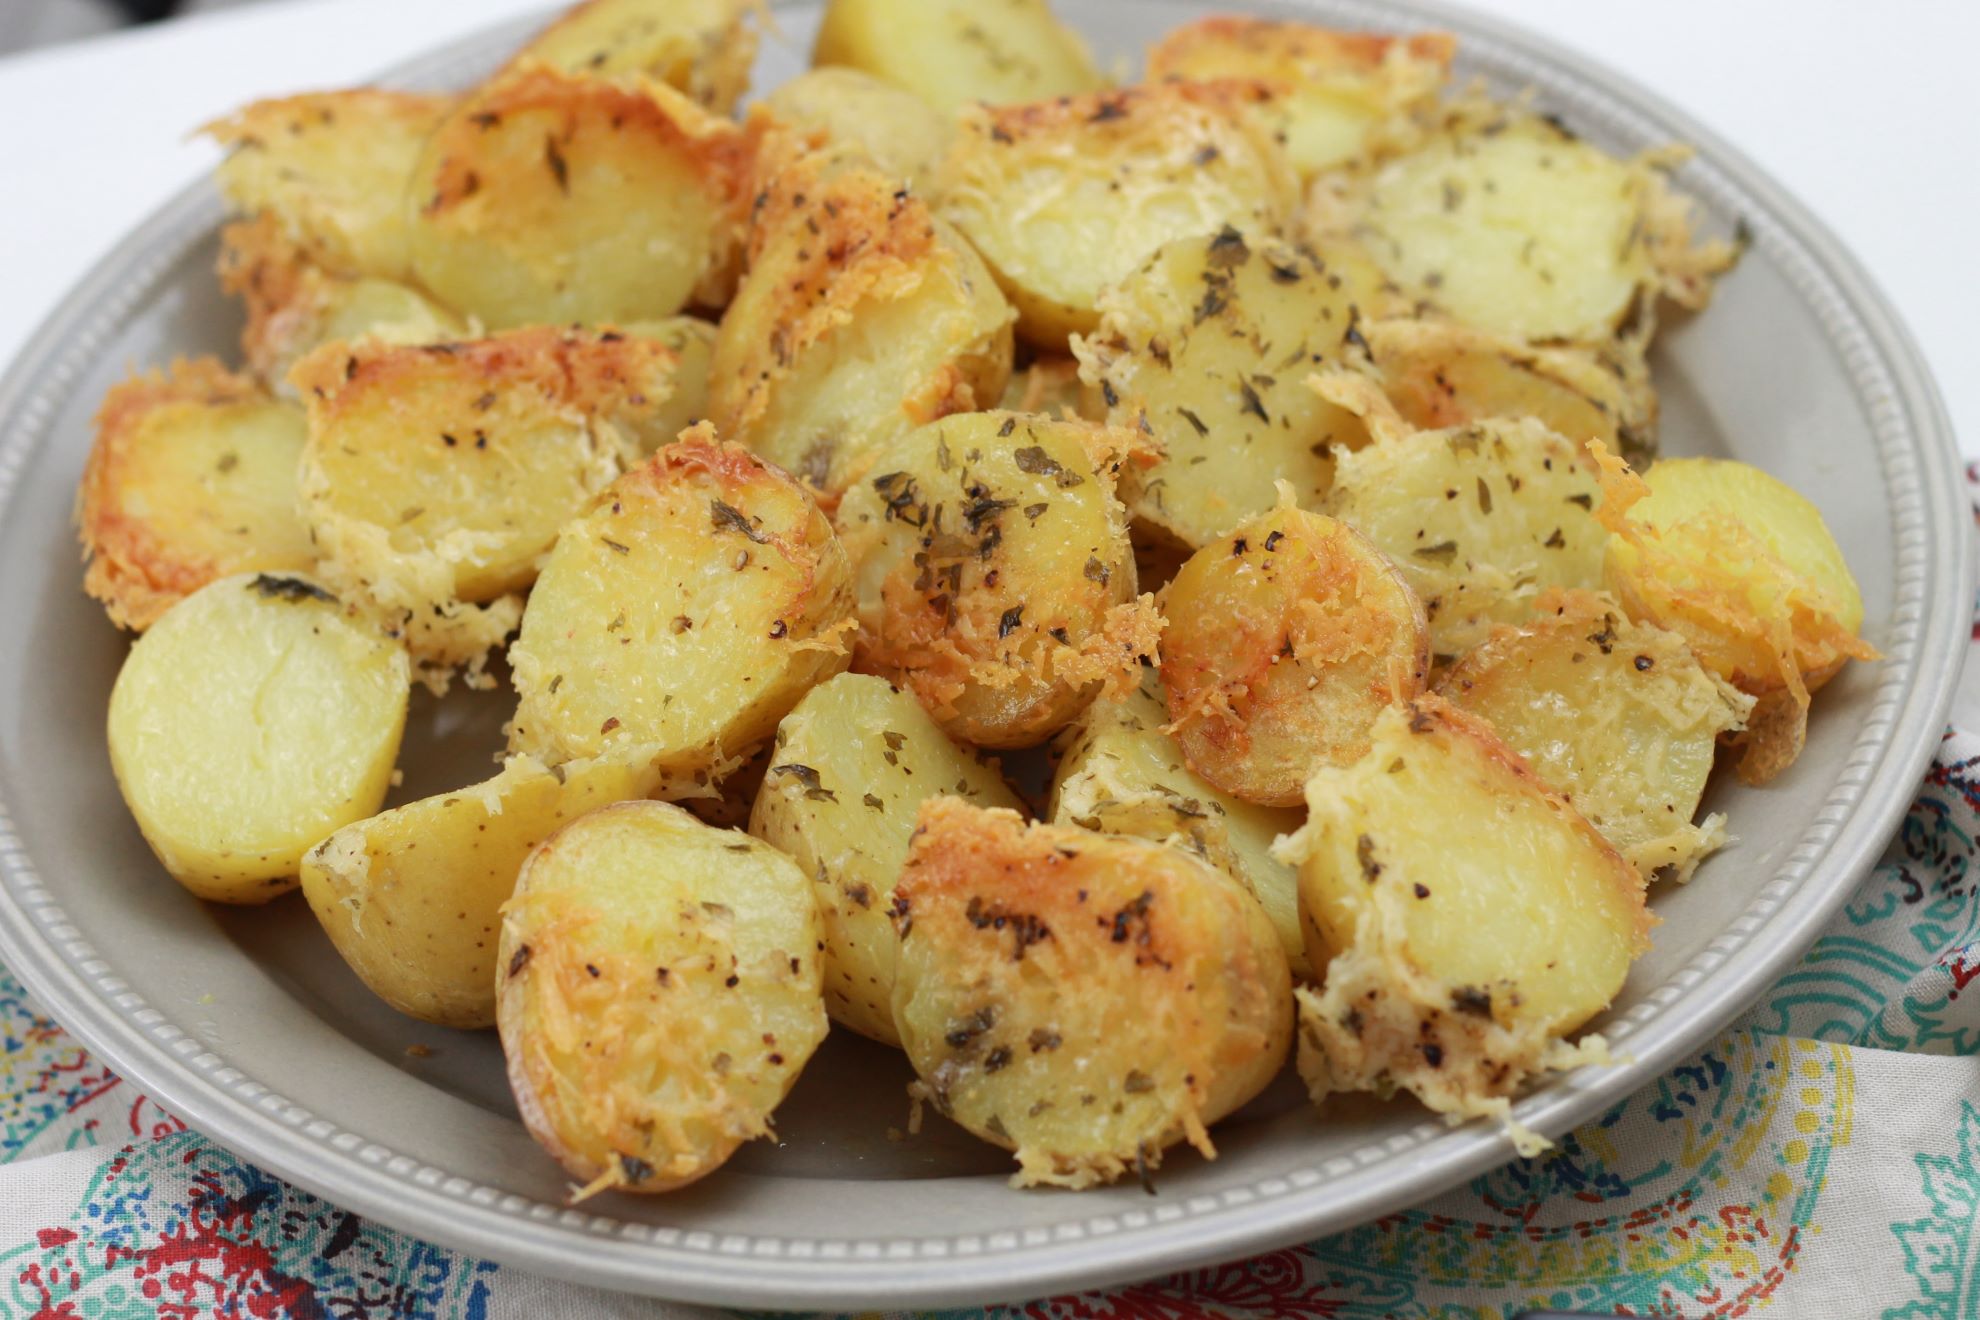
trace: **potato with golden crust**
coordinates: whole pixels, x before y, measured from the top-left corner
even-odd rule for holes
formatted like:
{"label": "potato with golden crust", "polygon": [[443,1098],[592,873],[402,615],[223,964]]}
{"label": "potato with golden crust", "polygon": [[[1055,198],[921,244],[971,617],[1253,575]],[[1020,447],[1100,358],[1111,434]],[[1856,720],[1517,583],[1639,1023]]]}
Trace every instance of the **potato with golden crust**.
{"label": "potato with golden crust", "polygon": [[509,657],[520,702],[510,729],[511,748],[553,763],[609,755],[641,760],[698,787],[714,782],[764,738],[811,687],[847,666],[855,595],[846,554],[825,517],[795,480],[736,445],[719,443],[704,424],[629,472],[564,527],[531,595]]}
{"label": "potato with golden crust", "polygon": [[1615,601],[1604,593],[1558,592],[1537,602],[1532,620],[1519,628],[1501,627],[1444,675],[1439,691],[1458,708],[1484,718],[1508,746],[1523,756],[1542,781],[1565,798],[1647,877],[1668,866],[1682,879],[1725,838],[1723,815],[1693,823],[1722,735],[1741,728],[1754,700],[1707,672],[1678,634],[1629,620]]}
{"label": "potato with golden crust", "polygon": [[497,1017],[511,1088],[529,1133],[581,1183],[574,1200],[603,1191],[662,1192],[686,1185],[718,1168],[742,1142],[771,1135],[771,1116],[828,1030],[820,989],[822,932],[807,878],[790,859],[744,833],[710,828],[669,803],[629,801],[583,815],[538,846],[524,863],[513,899],[503,908],[498,960]]}
{"label": "potato with golden crust", "polygon": [[575,76],[537,65],[487,83],[458,106],[433,134],[413,171],[409,203],[411,268],[419,283],[448,304],[496,330],[531,323],[608,323],[670,316],[692,301],[720,302],[730,289],[747,201],[752,151],[743,131],[732,122],[709,114],[674,88],[636,74],[606,80]]}
{"label": "potato with golden crust", "polygon": [[1393,436],[1341,457],[1325,510],[1358,530],[1394,561],[1424,602],[1434,662],[1444,664],[1483,640],[1496,623],[1519,623],[1530,615],[1534,600],[1549,587],[1594,589],[1600,586],[1607,534],[1595,514],[1601,493],[1579,447],[1530,419],[1489,419],[1463,427]]}
{"label": "potato with golden crust", "polygon": [[1084,422],[989,411],[958,415],[905,434],[876,456],[868,479],[849,490],[836,515],[858,582],[860,633],[855,668],[887,677],[914,693],[952,738],[995,749],[1035,745],[1068,723],[1106,685],[1125,689],[1138,680],[1138,658],[1153,651],[1160,622],[1149,599],[1136,600],[1135,572],[1125,513],[1112,493],[1131,438]]}
{"label": "potato with golden crust", "polygon": [[1165,83],[1020,105],[971,107],[962,113],[956,140],[935,176],[940,212],[978,250],[1019,313],[1018,334],[1044,351],[1064,351],[1070,334],[1091,332],[1099,321],[1099,294],[1128,276],[1152,251],[1176,239],[1212,233],[1227,225],[1258,237],[1284,231],[1298,201],[1296,185],[1277,148],[1244,113],[1266,91],[1250,84]]}
{"label": "potato with golden crust", "polygon": [[1250,893],[1224,873],[1184,852],[1144,839],[1025,822],[1014,812],[982,809],[952,797],[925,802],[893,903],[900,944],[893,1012],[924,1098],[973,1134],[1016,1153],[1014,1184],[1092,1187],[1136,1172],[1145,1180],[1169,1145],[1186,1140],[1208,1158],[1215,1154],[1207,1128],[1267,1086],[1285,1058],[1291,1029],[1290,972],[1271,923]]}
{"label": "potato with golden crust", "polygon": [[836,65],[813,68],[783,83],[766,94],[760,103],[782,123],[803,133],[819,135],[829,146],[852,147],[868,156],[883,173],[914,186],[925,182],[951,141],[955,130],[949,117],[930,113],[926,104],[910,92],[857,68]]}
{"label": "potato with golden crust", "polygon": [[248,570],[279,572],[311,569],[317,556],[298,518],[297,466],[307,433],[303,414],[210,358],[175,361],[168,372],[136,376],[111,387],[96,415],[96,434],[78,491],[77,522],[88,566],[83,585],[120,627],[143,631],[183,597],[216,579]]}
{"label": "potato with golden crust", "polygon": [[365,88],[258,101],[202,129],[229,153],[216,172],[220,189],[235,211],[268,214],[312,262],[334,273],[404,281],[412,274],[407,204],[414,168],[428,140],[456,101],[451,97]]}
{"label": "potato with golden crust", "polygon": [[750,267],[720,323],[711,365],[710,415],[720,431],[799,476],[829,506],[868,470],[877,454],[917,425],[996,400],[1011,367],[1013,313],[975,252],[899,183],[856,158],[816,154],[801,157],[780,170],[762,193],[752,229]]}
{"label": "potato with golden crust", "polygon": [[620,428],[634,440],[642,457],[648,457],[692,426],[709,418],[712,353],[718,328],[711,322],[687,314],[653,321],[634,321],[619,327],[627,336],[660,343],[674,354],[665,398],[647,397],[640,406],[616,418]]}
{"label": "potato with golden crust", "polygon": [[[1367,753],[1353,765],[1320,768],[1308,784],[1309,824],[1280,850],[1297,866],[1309,957],[1325,979],[1319,989],[1299,989],[1299,1069],[1316,1102],[1335,1092],[1405,1089],[1450,1119],[1483,1115],[1508,1120],[1510,1096],[1535,1073],[1605,1058],[1597,1038],[1570,1047],[1563,1039],[1611,1003],[1652,926],[1639,873],[1562,798],[1547,789],[1485,723],[1427,695],[1382,715]],[[1512,1133],[1528,1155],[1547,1143],[1517,1128]]]}
{"label": "potato with golden crust", "polygon": [[1038,100],[1095,90],[1106,85],[1081,37],[1052,14],[1045,0],[829,0],[811,55],[814,66],[849,66],[906,89],[937,111],[949,115],[971,102],[1003,103]]}
{"label": "potato with golden crust", "polygon": [[602,78],[639,73],[673,87],[710,112],[728,114],[746,92],[758,44],[757,28],[746,20],[760,8],[759,0],[584,0],[566,10],[518,51],[503,72],[540,64],[574,75]]}
{"label": "potato with golden crust", "polygon": [[213,581],[180,601],[131,647],[111,694],[107,727],[111,764],[127,805],[164,869],[197,897],[218,902],[259,905],[294,889],[303,854],[334,830],[377,812],[392,778],[407,710],[410,670],[404,649],[310,578],[290,573],[243,573]]}
{"label": "potato with golden crust", "polygon": [[1296,806],[1313,767],[1351,763],[1366,750],[1371,724],[1390,704],[1414,696],[1427,679],[1429,655],[1423,608],[1397,566],[1351,527],[1334,519],[1284,506],[1244,523],[1190,557],[1164,591],[1161,604],[1168,621],[1159,646],[1174,741],[1192,770],[1226,792],[1268,806]]}
{"label": "potato with golden crust", "polygon": [[892,1014],[897,941],[889,912],[921,802],[938,795],[952,795],[985,807],[1020,808],[1019,800],[1003,781],[995,761],[952,744],[912,696],[877,677],[843,673],[812,689],[779,726],[749,831],[790,855],[813,880],[826,934],[824,985],[827,1010],[834,1020],[884,1044],[901,1045]]}
{"label": "potato with golden crust", "polygon": [[1140,529],[1193,549],[1278,503],[1277,483],[1289,481],[1301,506],[1315,507],[1330,487],[1336,451],[1366,444],[1367,433],[1358,416],[1319,396],[1304,381],[1345,362],[1358,313],[1344,284],[1312,250],[1225,227],[1211,235],[1194,235],[1166,244],[1118,285],[1100,294],[1101,322],[1095,334],[1073,341],[1085,378],[1100,387],[1110,423],[1150,435],[1162,452],[1158,462],[1128,470],[1121,493]]}
{"label": "potato with golden crust", "polygon": [[1430,107],[1445,83],[1456,42],[1448,33],[1429,32],[1403,36],[1334,30],[1310,24],[1233,15],[1214,15],[1174,28],[1146,55],[1149,81],[1238,79],[1265,83],[1276,93],[1258,111],[1303,179],[1359,160],[1388,124]]}

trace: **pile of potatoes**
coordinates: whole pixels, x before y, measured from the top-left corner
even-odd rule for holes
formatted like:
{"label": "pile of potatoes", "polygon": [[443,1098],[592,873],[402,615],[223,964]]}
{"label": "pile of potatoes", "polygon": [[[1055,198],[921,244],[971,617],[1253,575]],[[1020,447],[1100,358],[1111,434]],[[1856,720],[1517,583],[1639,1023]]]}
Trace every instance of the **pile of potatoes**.
{"label": "pile of potatoes", "polygon": [[[1452,44],[1233,17],[1188,24],[1149,51],[1145,81],[1115,87],[1040,0],[829,0],[812,70],[739,111],[758,37],[751,0],[588,0],[464,94],[334,91],[254,104],[208,130],[225,147],[222,281],[246,308],[240,365],[182,360],[111,390],[78,498],[89,591],[136,640],[110,699],[109,744],[124,798],[167,872],[205,900],[260,904],[298,887],[353,971],[394,1008],[434,1024],[498,1028],[521,1116],[584,1194],[680,1187],[761,1135],[832,1023],[905,1051],[921,1103],[1014,1154],[1017,1183],[1080,1187],[1148,1174],[1177,1142],[1213,1156],[1211,1129],[1296,1058],[1311,1093],[1406,1090],[1446,1117],[1498,1116],[1537,1073],[1603,1057],[1599,1037],[1568,1038],[1609,1004],[1649,938],[1651,882],[1688,873],[1726,834],[1698,808],[1721,747],[1756,784],[1795,760],[1813,691],[1867,647],[1857,587],[1814,507],[1770,476],[1727,460],[1654,460],[1657,407],[1645,356],[1664,307],[1702,308],[1735,247],[1698,238],[1658,159],[1616,160],[1541,113],[1449,85]],[[499,767],[461,766],[458,789],[385,809],[413,685],[492,687],[506,673],[517,697]]]}

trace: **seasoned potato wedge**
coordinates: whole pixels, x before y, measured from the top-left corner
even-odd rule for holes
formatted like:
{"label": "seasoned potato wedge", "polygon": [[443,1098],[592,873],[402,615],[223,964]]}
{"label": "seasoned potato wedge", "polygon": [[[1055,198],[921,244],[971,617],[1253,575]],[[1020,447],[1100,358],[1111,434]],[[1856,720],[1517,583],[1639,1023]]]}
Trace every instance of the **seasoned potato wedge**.
{"label": "seasoned potato wedge", "polygon": [[1278,938],[1258,902],[1231,877],[1186,853],[1148,840],[1025,822],[1016,814],[938,797],[924,804],[893,906],[901,939],[893,1012],[923,1094],[942,1114],[1017,1156],[1016,1185],[1093,1186],[1156,1167],[1165,1148],[1181,1140],[1214,1157],[1207,1127],[1260,1091],[1279,1070],[1291,1032],[1290,974]]}
{"label": "seasoned potato wedge", "polygon": [[1191,769],[1226,792],[1269,806],[1295,806],[1313,766],[1349,764],[1365,752],[1372,724],[1383,709],[1420,691],[1428,672],[1428,638],[1423,609],[1398,567],[1350,526],[1325,516],[1285,506],[1244,523],[1190,557],[1164,591],[1161,605],[1168,620],[1159,649],[1174,739]]}
{"label": "seasoned potato wedge", "polygon": [[1268,238],[1252,239],[1227,226],[1212,235],[1195,235],[1166,244],[1121,283],[1100,295],[1101,323],[1094,336],[1073,341],[1084,372],[1102,390],[1111,423],[1152,435],[1163,453],[1158,463],[1127,472],[1122,494],[1139,525],[1193,549],[1277,504],[1276,483],[1290,482],[1300,504],[1314,507],[1330,487],[1336,449],[1359,447],[1368,438],[1359,418],[1310,390],[1305,377],[1340,363],[1358,315],[1344,286],[1311,251]]}
{"label": "seasoned potato wedge", "polygon": [[[1351,766],[1321,768],[1308,785],[1309,824],[1281,852],[1297,865],[1310,960],[1325,973],[1323,988],[1299,991],[1300,1071],[1317,1102],[1333,1092],[1405,1088],[1446,1116],[1508,1115],[1510,1095],[1535,1072],[1602,1058],[1598,1044],[1569,1047],[1561,1039],[1606,1007],[1621,987],[1631,961],[1646,948],[1649,926],[1641,876],[1564,800],[1546,789],[1486,725],[1427,696],[1383,714],[1368,753]],[[1514,1133],[1527,1153],[1544,1144],[1529,1133]]]}
{"label": "seasoned potato wedge", "polygon": [[1013,313],[974,251],[893,178],[843,157],[806,156],[780,171],[765,191],[753,226],[751,267],[722,319],[712,358],[710,411],[719,430],[801,477],[828,505],[867,472],[875,454],[920,424],[996,400],[1011,367]]}
{"label": "seasoned potato wedge", "polygon": [[1764,471],[1736,461],[1699,458],[1665,460],[1640,478],[1603,453],[1604,519],[1616,533],[1608,545],[1606,578],[1631,616],[1679,633],[1708,671],[1761,699],[1750,721],[1739,773],[1751,783],[1764,783],[1796,760],[1804,742],[1809,693],[1833,676],[1848,659],[1875,659],[1878,653],[1858,635],[1864,615],[1860,590],[1821,514],[1807,499]]}
{"label": "seasoned potato wedge", "polygon": [[1223,792],[1191,771],[1165,727],[1169,719],[1165,695],[1151,671],[1137,691],[1120,699],[1098,699],[1061,736],[1061,757],[1052,783],[1048,815],[1053,823],[1171,842],[1203,858],[1245,884],[1260,903],[1278,935],[1295,976],[1310,976],[1297,911],[1294,869],[1271,855],[1274,838],[1297,831],[1304,819],[1300,812],[1263,807]]}
{"label": "seasoned potato wedge", "polygon": [[414,167],[427,141],[454,103],[452,98],[367,88],[258,101],[203,129],[229,153],[217,171],[219,186],[235,210],[269,214],[314,263],[336,273],[404,281],[411,274],[407,201]]}
{"label": "seasoned potato wedge", "polygon": [[704,785],[769,734],[805,691],[847,664],[854,593],[846,555],[825,517],[793,479],[737,446],[718,443],[704,424],[627,474],[563,529],[530,598],[510,660],[520,703],[510,731],[512,749],[554,763],[611,754],[639,759]]}
{"label": "seasoned potato wedge", "polygon": [[179,602],[133,645],[111,694],[107,731],[112,766],[128,807],[164,868],[193,894],[214,901],[259,905],[294,888],[303,854],[335,830],[378,811],[393,774],[408,704],[409,666],[404,650],[306,576],[245,572],[212,582]]}
{"label": "seasoned potato wedge", "polygon": [[860,629],[856,668],[887,677],[914,693],[950,736],[982,746],[1005,748],[1037,744],[1068,723],[1103,686],[1135,683],[1138,657],[1152,652],[1159,621],[1149,601],[1136,602],[1133,559],[1124,512],[1112,494],[1126,437],[1083,422],[988,411],[959,415],[902,436],[875,458],[872,477],[849,490],[838,512],[839,526],[857,573]]}
{"label": "seasoned potato wedge", "polygon": [[751,153],[742,131],[730,121],[710,115],[671,87],[634,74],[611,80],[573,76],[536,66],[489,83],[454,110],[434,134],[414,169],[411,196],[411,266],[420,283],[451,306],[497,329],[532,323],[608,323],[672,315],[693,299],[719,303],[730,286],[746,201]]}
{"label": "seasoned potato wedge", "polygon": [[494,1026],[499,911],[514,890],[521,866],[532,849],[562,825],[600,806],[643,797],[659,785],[653,770],[609,761],[574,762],[550,771],[531,757],[509,758],[498,775],[483,783],[401,806],[339,829],[305,855],[301,869],[302,893],[338,952],[372,991],[401,1013],[451,1028]]}
{"label": "seasoned potato wedge", "polygon": [[1303,178],[1356,161],[1387,122],[1431,105],[1446,79],[1456,42],[1448,34],[1432,32],[1403,37],[1333,30],[1309,24],[1220,14],[1175,28],[1147,52],[1148,79],[1206,81],[1237,79],[1265,82],[1276,94],[1258,110]]}
{"label": "seasoned potato wedge", "polygon": [[938,111],[951,113],[972,101],[1003,103],[1036,100],[1094,90],[1105,84],[1080,36],[1053,16],[1044,0],[829,0],[812,54],[815,66],[850,66],[908,90]]}
{"label": "seasoned potato wedge", "polygon": [[1502,627],[1445,674],[1439,689],[1456,707],[1484,718],[1548,786],[1563,796],[1646,876],[1668,866],[1687,877],[1703,856],[1724,841],[1723,816],[1693,824],[1721,735],[1740,728],[1754,700],[1706,672],[1678,634],[1630,621],[1613,599],[1598,593],[1566,592],[1538,602],[1533,620],[1519,629]]}
{"label": "seasoned potato wedge", "polygon": [[1424,602],[1434,660],[1442,665],[1484,639],[1496,622],[1517,623],[1530,615],[1533,600],[1548,587],[1599,588],[1607,534],[1593,512],[1601,495],[1594,474],[1582,462],[1580,448],[1529,419],[1497,419],[1441,431],[1392,437],[1341,457],[1326,510],[1354,527],[1394,560]]}
{"label": "seasoned potato wedge", "polygon": [[1018,799],[1003,782],[994,763],[974,756],[950,742],[913,697],[874,676],[842,674],[813,689],[779,725],[770,766],[751,815],[750,832],[790,855],[815,882],[826,938],[824,982],[827,1009],[833,1019],[887,1045],[901,1044],[891,1013],[897,941],[888,912],[922,801],[937,795],[954,795],[987,807],[1020,808]]}
{"label": "seasoned potato wedge", "polygon": [[957,139],[935,176],[940,210],[979,251],[1019,312],[1018,333],[1045,351],[1064,351],[1070,334],[1090,332],[1098,322],[1100,292],[1124,279],[1151,253],[1171,240],[1215,232],[1226,224],[1257,237],[1283,231],[1297,202],[1297,190],[1277,149],[1244,114],[1244,107],[1267,93],[1252,85],[1168,83],[1005,107],[976,106],[962,112]]}
{"label": "seasoned potato wedge", "polygon": [[582,1184],[577,1199],[608,1189],[654,1193],[686,1185],[719,1167],[742,1142],[771,1134],[771,1116],[828,1030],[820,991],[822,932],[807,878],[786,856],[742,833],[710,828],[670,803],[628,802],[596,810],[566,826],[532,851],[503,915],[499,951],[498,1025],[517,1107],[532,1136]]}
{"label": "seasoned potato wedge", "polygon": [[307,432],[301,409],[272,399],[254,383],[233,374],[212,358],[176,361],[167,373],[150,373],[123,381],[109,391],[96,417],[96,435],[78,491],[77,518],[88,567],[83,586],[121,627],[142,631],[187,594],[218,578],[254,569],[275,572],[310,569],[316,555],[298,519],[297,466]]}
{"label": "seasoned potato wedge", "polygon": [[758,6],[757,0],[585,0],[567,10],[516,54],[505,72],[540,63],[569,74],[605,78],[639,73],[670,85],[710,111],[726,115],[747,90],[759,34],[747,19]]}
{"label": "seasoned potato wedge", "polygon": [[648,456],[680,437],[681,432],[708,418],[712,353],[718,328],[713,323],[692,316],[682,315],[654,321],[629,322],[621,328],[629,336],[659,342],[673,353],[674,359],[669,375],[670,387],[664,398],[646,397],[643,406],[619,415],[616,422],[636,443],[641,456]]}
{"label": "seasoned potato wedge", "polygon": [[926,104],[909,91],[850,65],[813,68],[771,90],[760,102],[782,122],[801,131],[821,135],[827,144],[853,147],[868,155],[883,173],[913,185],[925,181],[951,141],[955,130],[948,116],[930,113]]}

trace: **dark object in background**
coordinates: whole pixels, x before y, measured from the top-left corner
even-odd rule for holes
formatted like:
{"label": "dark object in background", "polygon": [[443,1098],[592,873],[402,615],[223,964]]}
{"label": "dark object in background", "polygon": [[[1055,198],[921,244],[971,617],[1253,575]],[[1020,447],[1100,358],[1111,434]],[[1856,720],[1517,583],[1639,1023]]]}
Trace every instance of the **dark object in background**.
{"label": "dark object in background", "polygon": [[179,0],[111,0],[114,5],[136,22],[149,22],[166,18],[174,14],[179,9]]}

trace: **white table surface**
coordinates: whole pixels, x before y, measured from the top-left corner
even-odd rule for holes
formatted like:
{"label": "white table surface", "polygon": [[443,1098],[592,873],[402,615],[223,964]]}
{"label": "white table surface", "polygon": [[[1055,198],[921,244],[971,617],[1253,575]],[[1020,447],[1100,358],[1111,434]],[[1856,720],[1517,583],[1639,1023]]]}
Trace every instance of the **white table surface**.
{"label": "white table surface", "polygon": [[[1980,245],[1972,230],[1980,209],[1980,153],[1972,142],[1971,52],[1980,46],[1980,4],[1970,0],[1904,0],[1872,9],[1852,0],[1657,0],[1474,0],[1476,6],[1533,27],[1639,80],[1711,124],[1813,207],[1872,271],[1926,351],[1968,456],[1980,459],[1980,372],[1967,302],[1980,297]],[[8,359],[67,288],[134,222],[216,159],[213,147],[187,138],[192,128],[254,97],[354,82],[454,35],[542,6],[545,0],[285,0],[0,60],[0,172],[7,200],[0,207],[0,361]]]}

